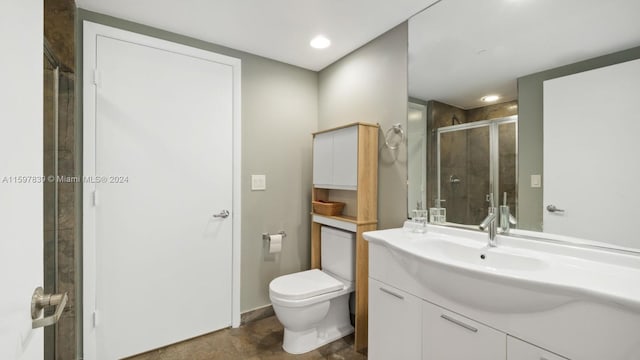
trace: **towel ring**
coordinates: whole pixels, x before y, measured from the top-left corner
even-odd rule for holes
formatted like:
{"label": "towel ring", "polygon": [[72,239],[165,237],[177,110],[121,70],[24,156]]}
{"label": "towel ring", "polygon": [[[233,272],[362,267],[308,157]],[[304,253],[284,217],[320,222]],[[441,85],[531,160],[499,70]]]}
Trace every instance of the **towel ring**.
{"label": "towel ring", "polygon": [[[398,124],[394,124],[391,128],[386,131],[385,136],[385,144],[388,148],[392,150],[395,150],[404,142],[405,138],[405,132],[400,123],[396,123]],[[399,134],[400,138],[400,140],[395,142],[391,142],[389,141],[391,136],[389,135],[395,135]]]}

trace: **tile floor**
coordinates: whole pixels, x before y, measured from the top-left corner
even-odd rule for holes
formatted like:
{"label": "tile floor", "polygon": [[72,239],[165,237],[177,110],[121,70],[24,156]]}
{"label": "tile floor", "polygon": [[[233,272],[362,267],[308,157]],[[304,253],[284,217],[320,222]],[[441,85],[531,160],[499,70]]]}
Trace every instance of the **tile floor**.
{"label": "tile floor", "polygon": [[283,333],[283,327],[274,315],[266,318],[243,325],[236,329],[226,329],[163,348],[132,357],[127,360],[239,360],[243,359],[250,360],[294,359],[305,360],[327,359],[336,360],[358,360],[367,359],[365,355],[353,351],[353,335],[340,339],[308,353],[300,355],[292,355],[285,352],[281,348]]}

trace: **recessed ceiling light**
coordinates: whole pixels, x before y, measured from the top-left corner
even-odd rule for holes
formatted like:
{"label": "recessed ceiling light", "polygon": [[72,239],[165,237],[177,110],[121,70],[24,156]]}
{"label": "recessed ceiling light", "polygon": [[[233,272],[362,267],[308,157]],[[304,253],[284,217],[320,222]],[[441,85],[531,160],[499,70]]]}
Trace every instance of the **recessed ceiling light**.
{"label": "recessed ceiling light", "polygon": [[501,98],[497,95],[488,95],[481,98],[481,101],[486,102],[492,102],[496,101]]}
{"label": "recessed ceiling light", "polygon": [[310,46],[317,49],[323,49],[328,47],[331,45],[331,41],[323,35],[319,35],[315,37],[310,41]]}

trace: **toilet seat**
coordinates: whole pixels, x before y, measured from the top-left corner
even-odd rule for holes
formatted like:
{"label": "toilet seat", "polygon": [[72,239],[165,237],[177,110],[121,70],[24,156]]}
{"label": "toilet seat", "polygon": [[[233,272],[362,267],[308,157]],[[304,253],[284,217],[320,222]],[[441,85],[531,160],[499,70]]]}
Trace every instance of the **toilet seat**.
{"label": "toilet seat", "polygon": [[270,290],[273,295],[282,300],[301,300],[341,290],[345,287],[345,284],[329,275],[317,269],[310,270],[281,276],[273,280],[270,285]]}

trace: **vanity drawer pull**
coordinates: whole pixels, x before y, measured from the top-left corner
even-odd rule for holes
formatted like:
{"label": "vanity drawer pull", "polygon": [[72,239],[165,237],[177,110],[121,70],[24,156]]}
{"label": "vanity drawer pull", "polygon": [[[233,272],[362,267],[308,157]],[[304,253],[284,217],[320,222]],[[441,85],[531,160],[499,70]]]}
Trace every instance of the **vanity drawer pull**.
{"label": "vanity drawer pull", "polygon": [[391,291],[381,287],[380,288],[381,291],[393,296],[401,300],[404,300],[404,296],[401,295]]}
{"label": "vanity drawer pull", "polygon": [[479,330],[478,329],[474,327],[464,323],[447,315],[443,314],[442,313],[441,318],[442,318],[453,323],[466,329],[475,333]]}

